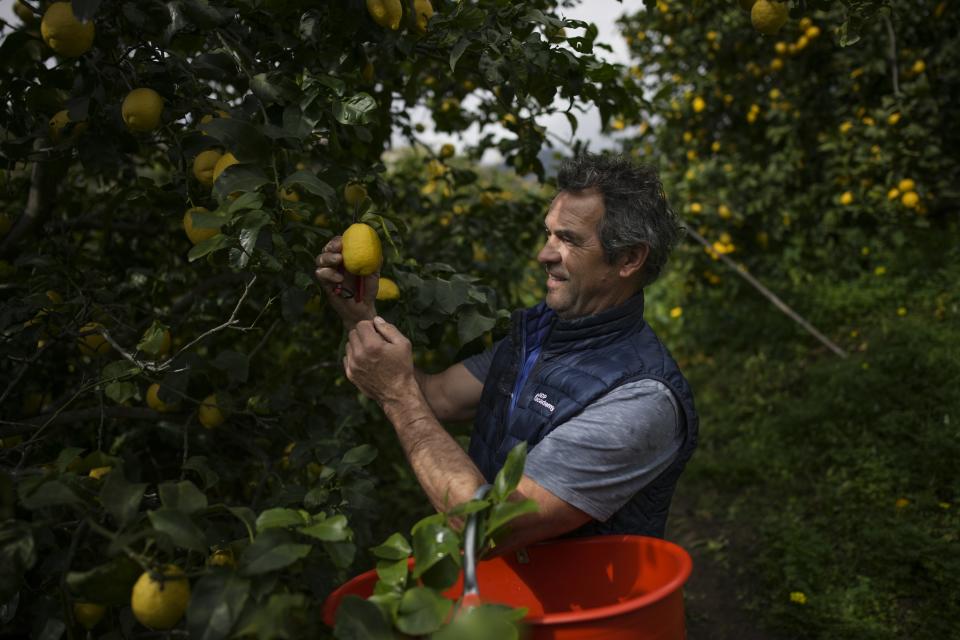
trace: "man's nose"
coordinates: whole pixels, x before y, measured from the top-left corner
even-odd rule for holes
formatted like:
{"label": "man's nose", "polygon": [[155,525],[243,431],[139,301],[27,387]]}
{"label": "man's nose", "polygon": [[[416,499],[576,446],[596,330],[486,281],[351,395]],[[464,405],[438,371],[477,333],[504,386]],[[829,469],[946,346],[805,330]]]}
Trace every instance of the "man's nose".
{"label": "man's nose", "polygon": [[539,252],[537,258],[538,262],[542,264],[549,264],[559,262],[560,258],[560,255],[550,237],[548,238]]}

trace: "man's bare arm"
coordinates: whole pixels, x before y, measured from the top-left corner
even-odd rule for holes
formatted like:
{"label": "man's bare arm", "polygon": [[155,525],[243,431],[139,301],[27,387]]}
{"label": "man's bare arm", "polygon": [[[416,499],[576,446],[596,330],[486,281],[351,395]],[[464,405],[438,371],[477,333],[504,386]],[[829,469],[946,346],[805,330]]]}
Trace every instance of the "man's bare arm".
{"label": "man's bare arm", "polygon": [[442,422],[468,420],[473,418],[480,400],[483,384],[473,376],[462,363],[458,363],[437,374],[427,374],[416,369],[415,376],[418,384],[436,419]]}

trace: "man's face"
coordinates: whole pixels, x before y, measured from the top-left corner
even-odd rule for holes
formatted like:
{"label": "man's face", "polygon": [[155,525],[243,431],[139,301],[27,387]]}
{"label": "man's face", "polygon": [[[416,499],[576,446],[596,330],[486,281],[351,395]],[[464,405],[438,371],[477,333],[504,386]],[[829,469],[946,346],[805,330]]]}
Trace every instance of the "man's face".
{"label": "man's face", "polygon": [[590,190],[581,192],[561,192],[552,203],[545,220],[546,241],[537,258],[544,267],[548,276],[546,284],[546,304],[562,318],[568,319],[592,315],[625,301],[635,291],[619,274],[619,268],[606,262],[597,229],[604,212],[603,197],[598,191]]}

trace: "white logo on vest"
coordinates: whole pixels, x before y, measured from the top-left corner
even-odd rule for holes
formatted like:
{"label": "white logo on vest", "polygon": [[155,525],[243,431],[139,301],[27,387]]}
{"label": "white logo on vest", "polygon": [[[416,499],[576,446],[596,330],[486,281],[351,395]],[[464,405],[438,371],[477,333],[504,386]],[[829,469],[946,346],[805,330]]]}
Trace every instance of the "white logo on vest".
{"label": "white logo on vest", "polygon": [[533,399],[534,402],[539,404],[548,409],[551,413],[555,410],[555,406],[547,402],[547,398],[546,394],[541,392],[536,394]]}

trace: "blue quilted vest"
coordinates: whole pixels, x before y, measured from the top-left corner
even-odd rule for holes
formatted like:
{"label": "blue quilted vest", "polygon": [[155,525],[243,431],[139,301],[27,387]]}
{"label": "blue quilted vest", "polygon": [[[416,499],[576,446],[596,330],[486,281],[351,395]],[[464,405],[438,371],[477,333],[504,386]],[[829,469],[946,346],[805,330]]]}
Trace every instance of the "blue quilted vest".
{"label": "blue quilted vest", "polygon": [[[469,449],[470,456],[488,481],[492,482],[513,446],[525,440],[531,450],[554,428],[579,414],[585,407],[619,385],[642,379],[658,380],[671,390],[681,411],[679,417],[685,438],[677,457],[662,473],[605,522],[592,521],[571,535],[632,534],[663,537],[671,499],[679,476],[697,445],[698,421],[691,390],[672,357],[643,318],[644,299],[642,291],[623,304],[593,316],[568,320],[561,319],[543,303],[529,309],[515,311],[512,316],[511,332],[496,348],[477,411]],[[540,345],[540,354],[515,398],[514,387],[531,347]]]}

